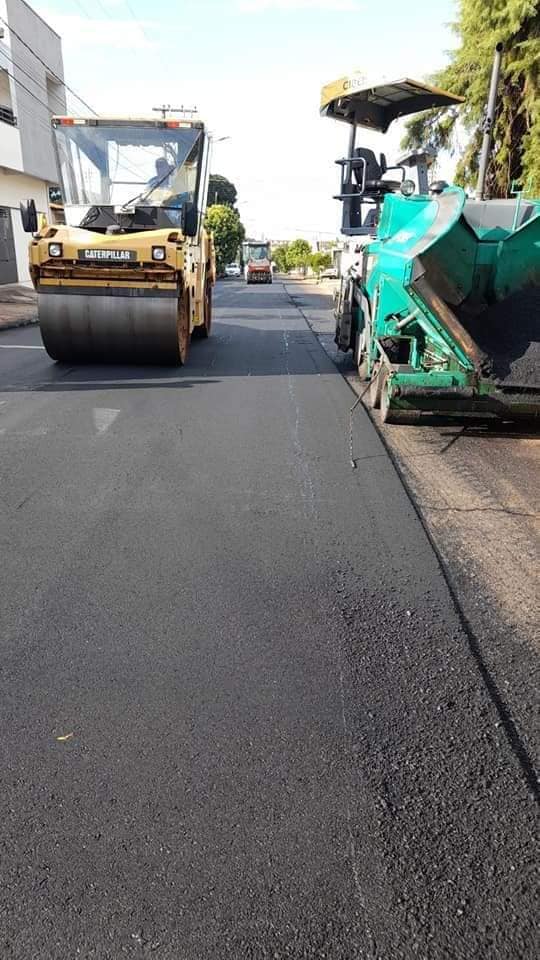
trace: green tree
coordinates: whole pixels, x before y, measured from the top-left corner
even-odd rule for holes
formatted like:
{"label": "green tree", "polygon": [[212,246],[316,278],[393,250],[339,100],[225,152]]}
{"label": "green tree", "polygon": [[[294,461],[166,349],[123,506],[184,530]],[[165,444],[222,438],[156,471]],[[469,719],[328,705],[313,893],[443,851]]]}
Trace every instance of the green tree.
{"label": "green tree", "polygon": [[237,191],[235,185],[224,176],[217,174],[211,174],[209,178],[208,201],[208,206],[219,204],[235,207],[237,199]]}
{"label": "green tree", "polygon": [[506,198],[514,181],[520,182],[528,193],[538,196],[540,191],[540,10],[537,0],[460,0],[458,18],[452,26],[460,41],[459,46],[451,52],[449,64],[430,79],[434,84],[464,97],[466,101],[460,110],[452,109],[434,110],[423,113],[408,122],[403,147],[416,149],[428,144],[456,152],[456,125],[458,117],[464,125],[468,140],[456,169],[456,182],[466,187],[475,186],[478,169],[478,160],[483,134],[482,125],[488,93],[491,68],[496,43],[500,41],[504,46],[497,111],[493,132],[493,147],[487,174],[486,189],[489,196]]}
{"label": "green tree", "polygon": [[311,255],[310,265],[314,273],[319,276],[323,271],[329,268],[332,264],[332,256],[328,253],[319,251]]}
{"label": "green tree", "polygon": [[239,248],[245,235],[245,231],[241,223],[238,212],[229,206],[225,205],[213,205],[208,210],[206,217],[206,227],[213,235],[216,254],[216,261],[218,274],[222,273],[226,265],[236,259]]}
{"label": "green tree", "polygon": [[288,254],[289,248],[289,244],[282,244],[272,248],[272,259],[276,265],[279,272],[286,273],[290,268]]}
{"label": "green tree", "polygon": [[301,239],[296,239],[289,244],[287,258],[290,265],[288,269],[301,269],[305,276],[306,268],[310,265],[312,253],[311,246],[308,241]]}

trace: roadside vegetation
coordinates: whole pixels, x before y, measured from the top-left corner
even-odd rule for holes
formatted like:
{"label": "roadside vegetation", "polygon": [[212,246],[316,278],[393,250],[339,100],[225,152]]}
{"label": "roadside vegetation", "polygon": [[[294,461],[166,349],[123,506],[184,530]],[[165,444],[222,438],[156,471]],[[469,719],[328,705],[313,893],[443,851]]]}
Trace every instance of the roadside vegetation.
{"label": "roadside vegetation", "polygon": [[321,252],[313,253],[309,242],[300,238],[288,243],[279,245],[272,249],[272,258],[276,265],[279,272],[288,273],[295,271],[301,271],[305,276],[309,268],[318,276],[324,270],[330,267],[333,259],[329,253]]}
{"label": "roadside vegetation", "polygon": [[504,46],[497,111],[493,132],[494,146],[489,163],[486,186],[489,196],[504,198],[519,186],[530,196],[538,196],[540,190],[540,9],[537,0],[460,0],[457,21],[452,25],[459,42],[455,49],[451,51],[449,64],[429,78],[434,85],[466,98],[461,108],[437,109],[420,114],[407,123],[407,131],[402,144],[405,149],[417,149],[431,143],[437,150],[446,149],[460,157],[456,171],[455,182],[467,189],[476,185],[487,94],[496,43],[502,42]]}
{"label": "roadside vegetation", "polygon": [[218,276],[223,275],[226,265],[236,260],[238,256],[238,252],[245,237],[245,230],[241,222],[239,213],[236,207],[237,193],[235,185],[222,175],[214,174],[209,177],[208,205],[206,219],[206,227],[213,235],[216,257],[216,265]]}

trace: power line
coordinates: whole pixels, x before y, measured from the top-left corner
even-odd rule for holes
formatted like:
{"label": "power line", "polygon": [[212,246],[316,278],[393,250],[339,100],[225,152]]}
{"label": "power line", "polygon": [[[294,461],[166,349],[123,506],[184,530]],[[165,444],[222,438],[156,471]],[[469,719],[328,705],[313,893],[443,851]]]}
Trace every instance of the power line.
{"label": "power line", "polygon": [[133,10],[129,1],[130,0],[123,0],[124,3],[130,15],[132,20],[138,25],[143,35],[148,42],[152,45],[152,41],[142,24],[138,19]]}
{"label": "power line", "polygon": [[[54,112],[48,104],[37,96],[23,83],[14,76],[10,71],[6,69],[6,73],[14,83],[20,87],[34,99],[39,104],[46,109],[50,117],[54,116]],[[35,118],[35,120],[49,135],[53,134],[50,126],[43,122],[42,118],[36,113],[26,108],[28,113]],[[141,169],[129,165],[126,161],[118,163],[119,168],[124,170],[136,176],[140,175]]]}
{"label": "power line", "polygon": [[[80,0],[72,0],[79,9],[85,18],[90,22],[96,22],[94,18],[90,17],[87,11]],[[101,0],[96,0],[96,2],[103,12],[107,19],[113,21],[114,19],[109,13]]]}
{"label": "power line", "polygon": [[[132,21],[138,26],[142,34],[149,43],[152,43],[151,39],[148,35],[143,25],[136,15],[128,0],[123,0],[124,5],[126,8]],[[95,1],[107,19],[113,22],[118,22],[116,17],[111,14],[104,4],[102,0],[95,0]],[[74,0],[74,2],[88,20],[92,22],[93,18],[89,16],[85,8],[80,0]]]}
{"label": "power line", "polygon": [[[88,109],[94,116],[98,116],[97,112],[88,104],[70,87],[52,71],[48,65],[39,57],[16,31],[12,29],[1,16],[0,21],[6,25],[17,38],[33,55],[57,81]],[[46,109],[50,116],[54,116],[55,112],[51,109],[50,105],[40,98],[21,81],[6,69],[7,75],[37,102]],[[3,54],[12,64],[17,69],[26,75],[35,85],[40,86],[37,80],[14,59],[10,50],[10,54],[3,52]],[[134,167],[129,165],[125,161],[119,164],[119,168],[138,176],[141,171]],[[43,128],[52,133],[51,128],[34,112],[27,110]]]}
{"label": "power line", "polygon": [[[5,57],[9,61],[10,61],[15,68],[24,74],[37,86],[41,89],[43,89],[35,76],[30,73],[19,63],[9,54],[3,50],[1,56]],[[55,95],[60,103],[60,97],[57,93]]]}
{"label": "power line", "polygon": [[94,115],[97,116],[96,111],[60,77],[53,71],[50,67],[14,29],[5,19],[0,16],[0,20],[7,28],[23,45],[45,68],[49,74],[67,90]]}
{"label": "power line", "polygon": [[[98,112],[71,87],[51,69],[50,65],[46,63],[5,19],[0,16],[0,21],[19,41],[46,70],[53,78],[57,82],[77,100],[92,114],[97,117]],[[41,99],[21,81],[6,69],[7,75],[22,89],[38,103],[47,110],[50,116],[54,116],[54,112],[47,102]],[[37,80],[14,59],[10,51],[10,55],[4,54],[14,67],[19,70],[35,84],[40,86]],[[129,4],[128,0],[124,0],[131,17],[138,26],[147,40],[149,39],[142,25],[138,20]],[[124,161],[119,164],[119,168],[136,175],[140,174],[140,170]],[[52,129],[34,112],[27,110],[50,134]],[[87,19],[92,22],[80,0],[75,0],[76,4]],[[96,0],[109,20],[113,19],[104,6],[101,0]]]}
{"label": "power line", "polygon": [[51,110],[50,106],[38,97],[27,87],[11,73],[6,69],[7,75],[18,85],[24,90],[35,100],[48,111],[51,116],[53,115],[53,111]]}

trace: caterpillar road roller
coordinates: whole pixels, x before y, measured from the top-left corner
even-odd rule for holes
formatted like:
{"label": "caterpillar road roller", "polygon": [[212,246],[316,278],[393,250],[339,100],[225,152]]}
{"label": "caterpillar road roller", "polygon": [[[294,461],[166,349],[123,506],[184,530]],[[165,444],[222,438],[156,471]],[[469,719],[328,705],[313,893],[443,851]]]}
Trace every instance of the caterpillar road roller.
{"label": "caterpillar road roller", "polygon": [[210,334],[215,263],[212,239],[204,227],[209,168],[209,136],[199,120],[54,117],[52,123],[63,200],[65,224],[44,225],[38,232],[33,201],[20,205],[24,228],[33,234],[29,248],[31,278],[38,294],[38,313],[43,344],[51,358],[58,361],[138,362],[172,365],[185,363],[191,336],[204,338]]}
{"label": "caterpillar road roller", "polygon": [[425,414],[472,415],[511,420],[540,417],[540,199],[528,198],[519,190],[509,199],[485,199],[482,186],[473,200],[459,187],[449,185],[433,175],[436,152],[429,148],[402,157],[390,167],[384,156],[357,142],[360,128],[383,134],[394,120],[429,108],[460,105],[462,98],[410,79],[367,85],[360,77],[346,77],[322,89],[321,114],[349,124],[349,153],[337,162],[342,171],[339,198],[343,205],[342,232],[354,246],[355,256],[343,279],[335,301],[336,343],[340,350],[353,352],[360,377],[370,383],[367,396],[386,422],[415,423]]}

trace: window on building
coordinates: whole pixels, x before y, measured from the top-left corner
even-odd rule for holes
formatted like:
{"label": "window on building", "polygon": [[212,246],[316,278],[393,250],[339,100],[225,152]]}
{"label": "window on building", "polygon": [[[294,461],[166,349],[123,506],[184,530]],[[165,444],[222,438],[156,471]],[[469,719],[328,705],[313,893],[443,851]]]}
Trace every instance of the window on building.
{"label": "window on building", "polygon": [[16,118],[13,111],[13,107],[11,95],[10,82],[7,70],[0,68],[0,122],[16,125]]}

